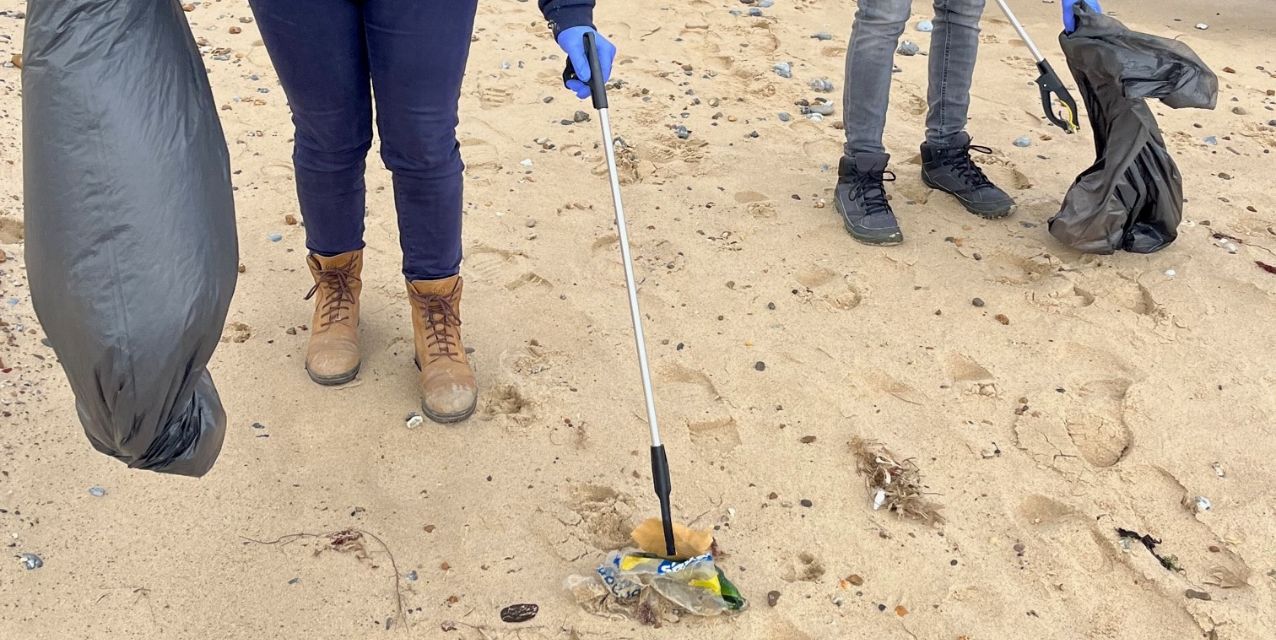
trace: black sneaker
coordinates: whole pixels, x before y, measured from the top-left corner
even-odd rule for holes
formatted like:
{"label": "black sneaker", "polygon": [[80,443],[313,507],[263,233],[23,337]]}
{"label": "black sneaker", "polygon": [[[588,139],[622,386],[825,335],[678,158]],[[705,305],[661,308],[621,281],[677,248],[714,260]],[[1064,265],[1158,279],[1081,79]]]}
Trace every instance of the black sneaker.
{"label": "black sneaker", "polygon": [[992,153],[992,149],[971,144],[970,135],[963,133],[954,146],[943,148],[923,144],[921,148],[923,162],[922,179],[926,186],[954,195],[968,211],[984,218],[993,219],[1009,216],[1014,210],[1015,202],[1008,194],[993,184],[973,161],[969,152]]}
{"label": "black sneaker", "polygon": [[843,219],[845,228],[857,241],[874,245],[895,245],[903,242],[903,236],[886,196],[884,182],[895,180],[895,175],[885,170],[890,156],[886,154],[857,154],[854,159],[844,156],[839,162],[839,178],[835,190],[835,206]]}

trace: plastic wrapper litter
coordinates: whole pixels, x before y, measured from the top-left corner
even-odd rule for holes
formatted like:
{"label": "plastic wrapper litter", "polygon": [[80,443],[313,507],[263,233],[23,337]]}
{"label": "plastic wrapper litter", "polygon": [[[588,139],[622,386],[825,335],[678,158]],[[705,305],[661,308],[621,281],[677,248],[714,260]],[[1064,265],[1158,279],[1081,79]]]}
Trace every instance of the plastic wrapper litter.
{"label": "plastic wrapper litter", "polygon": [[1218,86],[1217,77],[1193,51],[1182,42],[1131,31],[1120,22],[1080,5],[1077,9],[1078,29],[1059,38],[1068,63],[1084,99],[1096,142],[1097,161],[1080,175],[1066,195],[1060,212],[1050,220],[1049,230],[1060,242],[1087,253],[1109,254],[1119,250],[1141,253],[1155,252],[1175,241],[1184,203],[1181,174],[1169,153],[1147,99],[1158,99],[1171,108],[1215,108]]}
{"label": "plastic wrapper litter", "polygon": [[79,417],[93,447],[136,468],[194,476],[208,472],[220,451],[226,417],[206,366],[219,340],[236,282],[238,255],[228,153],[204,67],[178,0],[135,2],[116,0],[31,0],[28,6],[23,71],[23,99],[26,249],[32,298],[38,316],[74,392]]}
{"label": "plastic wrapper litter", "polygon": [[586,584],[578,577],[569,578],[567,585],[582,603],[597,591],[623,608],[626,604],[636,605],[652,590],[666,601],[689,613],[700,616],[712,616],[743,610],[747,603],[736,588],[716,565],[710,553],[679,561],[669,560],[649,554],[632,552],[614,552],[598,567],[596,574],[604,589]]}

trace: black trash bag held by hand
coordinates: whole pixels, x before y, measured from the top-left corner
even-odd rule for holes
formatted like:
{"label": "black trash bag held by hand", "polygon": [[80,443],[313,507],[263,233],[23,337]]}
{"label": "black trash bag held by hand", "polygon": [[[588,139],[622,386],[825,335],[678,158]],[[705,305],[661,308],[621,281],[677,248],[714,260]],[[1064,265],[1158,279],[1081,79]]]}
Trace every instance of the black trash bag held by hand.
{"label": "black trash bag held by hand", "polygon": [[26,248],[33,305],[74,391],[80,419],[93,447],[136,468],[194,476],[208,472],[220,451],[226,418],[206,365],[217,345],[236,282],[238,254],[228,153],[203,65],[178,0],[30,0],[26,26],[23,91]]}
{"label": "black trash bag held by hand", "polygon": [[1174,242],[1183,211],[1182,177],[1169,153],[1156,121],[1144,99],[1157,98],[1171,108],[1215,108],[1218,84],[1216,76],[1185,43],[1131,31],[1113,18],[1093,12],[1083,5],[1077,6],[1077,30],[1060,37],[1061,46],[1084,99],[1096,142],[1097,162],[1079,176],[1064,198],[1062,210],[1050,220],[1049,231],[1061,242],[1083,252],[1109,254],[1119,249],[1140,253],[1153,253]]}

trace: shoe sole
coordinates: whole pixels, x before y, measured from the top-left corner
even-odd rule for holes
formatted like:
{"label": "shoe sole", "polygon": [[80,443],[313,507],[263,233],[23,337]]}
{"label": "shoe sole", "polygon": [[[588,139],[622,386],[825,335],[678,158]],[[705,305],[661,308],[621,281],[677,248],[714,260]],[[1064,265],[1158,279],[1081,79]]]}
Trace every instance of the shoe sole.
{"label": "shoe sole", "polygon": [[923,182],[927,187],[950,195],[957,199],[967,211],[981,218],[991,220],[1002,219],[1010,216],[1016,211],[1016,205],[1012,204],[1008,207],[1004,209],[986,211],[977,209],[969,202],[962,198],[958,195],[939,186],[933,183],[923,171],[922,178]]}
{"label": "shoe sole", "polygon": [[[453,414],[443,414],[437,413],[428,408],[424,402],[421,403],[421,408],[424,415],[436,423],[445,424],[452,424],[464,421],[471,417],[476,410],[478,402],[477,393],[474,403],[464,411]],[[421,367],[418,359],[414,356],[414,364],[419,372]]]}
{"label": "shoe sole", "polygon": [[476,410],[478,402],[476,397],[475,401],[470,407],[463,411],[455,414],[440,414],[432,411],[422,401],[421,406],[423,414],[434,422],[441,424],[452,424],[462,422],[471,417]]}
{"label": "shoe sole", "polygon": [[843,222],[844,228],[853,239],[862,244],[870,246],[896,246],[903,243],[903,237],[901,232],[882,238],[877,238],[865,236],[858,233],[847,219],[841,208],[840,202],[834,206]]}
{"label": "shoe sole", "polygon": [[361,363],[350,372],[333,376],[320,376],[314,373],[307,368],[306,370],[308,375],[313,382],[322,386],[339,386],[350,382],[355,379],[360,371]]}

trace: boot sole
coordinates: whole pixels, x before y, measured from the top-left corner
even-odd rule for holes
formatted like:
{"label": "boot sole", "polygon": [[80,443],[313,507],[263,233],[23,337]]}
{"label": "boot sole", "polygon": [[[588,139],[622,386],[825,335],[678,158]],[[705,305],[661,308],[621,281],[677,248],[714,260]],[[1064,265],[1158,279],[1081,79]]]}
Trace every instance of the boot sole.
{"label": "boot sole", "polygon": [[858,242],[870,246],[896,246],[902,244],[904,240],[901,232],[897,232],[893,235],[879,238],[862,235],[856,231],[847,219],[841,208],[840,202],[834,206],[843,223],[844,228],[851,237]]}
{"label": "boot sole", "polygon": [[308,375],[313,382],[322,386],[338,386],[349,383],[355,379],[360,371],[361,364],[355,367],[352,371],[334,376],[320,376],[314,373],[307,368],[306,370]]}
{"label": "boot sole", "polygon": [[[443,414],[437,413],[428,408],[422,400],[421,407],[423,414],[434,422],[442,424],[452,424],[464,421],[471,417],[476,410],[478,402],[477,393],[474,403],[467,409],[461,412],[454,414]],[[421,367],[418,359],[414,355],[414,364],[419,372]]]}
{"label": "boot sole", "polygon": [[423,414],[434,422],[441,424],[452,424],[462,422],[471,417],[476,410],[478,402],[476,397],[475,401],[469,408],[462,412],[454,414],[440,414],[432,411],[422,402],[421,407]]}
{"label": "boot sole", "polygon": [[962,206],[970,213],[984,219],[991,220],[1001,219],[1009,217],[1016,211],[1016,205],[1012,204],[1004,209],[988,210],[980,210],[956,194],[941,187],[933,183],[923,171],[922,178],[923,182],[927,187],[952,196],[957,199]]}

